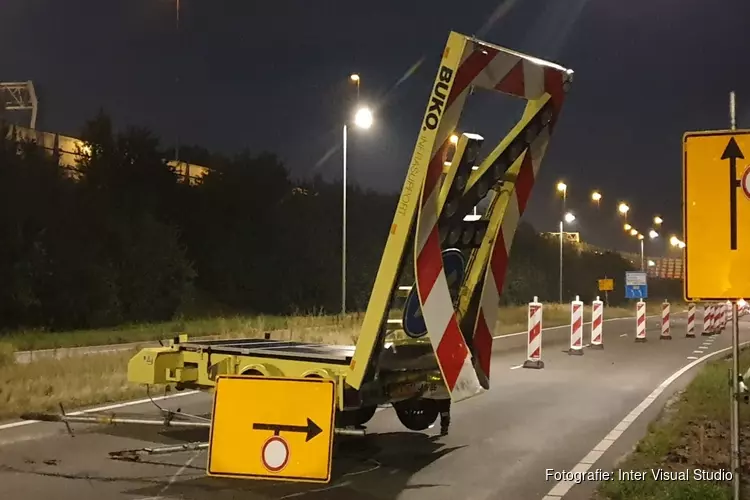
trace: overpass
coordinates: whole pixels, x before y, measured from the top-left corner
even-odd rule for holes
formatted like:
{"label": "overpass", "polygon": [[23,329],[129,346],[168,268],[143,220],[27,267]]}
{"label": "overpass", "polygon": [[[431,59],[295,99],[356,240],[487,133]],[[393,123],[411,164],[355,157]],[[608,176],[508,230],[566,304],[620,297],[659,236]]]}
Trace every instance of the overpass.
{"label": "overpass", "polygon": [[[8,130],[5,138],[21,141],[27,141],[34,142],[52,155],[57,158],[60,165],[71,177],[78,178],[81,173],[77,162],[87,154],[88,146],[80,139],[55,133],[41,131],[13,124],[7,124]],[[204,166],[171,160],[166,163],[174,169],[178,176],[185,182],[194,185],[204,176],[208,173],[209,169]]]}

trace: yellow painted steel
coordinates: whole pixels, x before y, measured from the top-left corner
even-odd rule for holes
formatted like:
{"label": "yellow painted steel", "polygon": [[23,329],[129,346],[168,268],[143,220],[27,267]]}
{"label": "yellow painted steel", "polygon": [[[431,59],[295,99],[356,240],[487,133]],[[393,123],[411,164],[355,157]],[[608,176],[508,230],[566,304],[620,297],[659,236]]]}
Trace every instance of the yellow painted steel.
{"label": "yellow painted steel", "polygon": [[[486,270],[496,238],[498,229],[502,223],[510,199],[515,188],[515,181],[528,150],[517,158],[507,171],[502,179],[503,185],[499,192],[495,193],[486,212],[489,216],[489,223],[481,246],[472,252],[468,261],[464,281],[460,289],[457,313],[460,321],[467,313],[475,295],[481,292],[479,284],[483,282]],[[527,102],[522,118],[480,164],[467,183],[466,191],[470,190],[483,175],[487,175],[493,164],[503,153],[550,99],[549,94],[545,94],[542,98]]]}
{"label": "yellow painted steel", "polygon": [[192,350],[180,350],[179,344],[167,347],[144,348],[128,362],[128,380],[134,383],[151,384],[166,384],[175,383],[187,389],[205,389],[214,387],[217,377],[224,375],[237,375],[253,373],[275,377],[286,377],[299,378],[315,376],[334,380],[345,375],[349,366],[318,361],[295,360],[259,357],[250,355],[209,353]]}
{"label": "yellow painted steel", "polygon": [[[683,135],[683,233],[685,240],[684,257],[685,265],[684,296],[687,301],[733,300],[750,297],[750,201],[750,197],[743,192],[741,182],[745,172],[750,178],[750,130],[689,132]],[[736,250],[731,249],[731,233],[733,229],[731,199],[734,190],[736,217],[734,228],[736,232]],[[735,172],[734,177],[730,173],[731,156],[734,156]],[[733,138],[734,146],[729,145]]]}
{"label": "yellow painted steel", "polygon": [[[346,377],[347,384],[358,390],[363,381],[375,347],[388,312],[388,308],[401,264],[405,256],[406,244],[414,224],[418,204],[428,165],[436,146],[436,141],[439,125],[432,128],[423,126],[420,131],[399,200],[360,332],[356,350]],[[442,55],[440,66],[450,69],[455,75],[468,41],[467,37],[455,32],[451,32]],[[439,69],[433,85],[433,89],[444,80]],[[446,95],[449,95],[455,79],[451,78],[447,84]],[[422,122],[424,124],[429,114],[431,103],[428,102]]]}
{"label": "yellow painted steel", "polygon": [[322,379],[303,379],[233,376],[222,376],[217,380],[212,417],[207,466],[207,475],[221,477],[326,483],[330,481],[334,427],[336,387],[334,381]]}
{"label": "yellow painted steel", "polygon": [[438,206],[438,213],[441,212],[450,191],[457,172],[468,144],[469,140],[466,135],[462,134],[459,138],[452,160],[448,165],[444,165],[444,172],[445,174],[439,195]]}

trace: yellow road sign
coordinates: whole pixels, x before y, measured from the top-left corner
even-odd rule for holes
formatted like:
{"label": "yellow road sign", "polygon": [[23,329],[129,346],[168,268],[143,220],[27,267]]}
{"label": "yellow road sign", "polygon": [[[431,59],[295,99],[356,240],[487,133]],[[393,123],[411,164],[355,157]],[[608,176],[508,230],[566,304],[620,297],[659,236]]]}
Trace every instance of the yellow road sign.
{"label": "yellow road sign", "polygon": [[728,300],[750,297],[750,193],[748,187],[750,175],[750,130],[689,132],[683,136],[683,232],[685,239],[684,258],[686,267],[684,285],[684,296],[687,301],[708,300]]}
{"label": "yellow road sign", "polygon": [[330,478],[335,409],[335,383],[331,380],[307,378],[299,379],[241,376],[221,376],[216,383],[208,455],[207,472],[209,476],[328,483]]}
{"label": "yellow road sign", "polygon": [[599,279],[598,282],[599,291],[612,291],[614,290],[614,286],[613,279]]}

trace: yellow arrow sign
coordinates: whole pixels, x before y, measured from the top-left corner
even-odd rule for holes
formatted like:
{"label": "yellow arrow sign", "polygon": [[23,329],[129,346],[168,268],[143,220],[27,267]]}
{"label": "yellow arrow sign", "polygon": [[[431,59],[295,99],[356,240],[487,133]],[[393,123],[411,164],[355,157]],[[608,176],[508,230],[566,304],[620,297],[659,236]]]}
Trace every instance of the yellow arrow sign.
{"label": "yellow arrow sign", "polygon": [[750,193],[743,194],[748,183],[742,181],[750,176],[750,130],[687,132],[683,138],[683,223],[685,242],[684,256],[686,268],[684,284],[684,294],[687,301],[708,300],[729,300],[750,297],[750,198]]}
{"label": "yellow arrow sign", "polygon": [[335,409],[335,385],[332,380],[308,378],[297,379],[242,376],[223,376],[218,378],[216,384],[207,469],[208,476],[279,480],[303,482],[328,482],[330,478]]}

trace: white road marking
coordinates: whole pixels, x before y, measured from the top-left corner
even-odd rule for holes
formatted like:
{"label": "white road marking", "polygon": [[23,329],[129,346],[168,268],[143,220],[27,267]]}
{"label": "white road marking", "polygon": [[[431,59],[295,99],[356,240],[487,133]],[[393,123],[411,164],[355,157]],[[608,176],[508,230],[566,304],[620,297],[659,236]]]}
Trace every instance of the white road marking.
{"label": "white road marking", "polygon": [[707,350],[708,348],[708,346],[699,346],[698,349],[701,350]]}
{"label": "white road marking", "polygon": [[702,351],[696,350],[692,352],[695,354],[703,354]]}
{"label": "white road marking", "polygon": [[521,365],[518,365],[510,367],[511,371],[512,370],[518,369],[523,367],[523,364],[519,364]]}
{"label": "white road marking", "polygon": [[690,360],[695,360],[700,359],[694,356],[688,356],[687,359]]}
{"label": "white road marking", "polygon": [[629,334],[625,333],[623,334],[621,334],[620,337],[625,337]]}
{"label": "white road marking", "polygon": [[[519,332],[501,335],[493,336],[493,339],[497,340],[498,339],[523,335],[527,335],[528,334],[527,330],[522,332]],[[635,320],[635,316],[631,317],[625,317],[605,319],[603,323],[614,321],[627,320]],[[542,331],[554,330],[564,328],[570,328],[570,324],[565,324],[567,325],[563,325],[552,327],[543,328]],[[661,317],[658,315],[646,316],[647,319],[651,319]],[[582,325],[591,325],[591,322],[586,322]]]}
{"label": "white road marking", "polygon": [[[664,391],[675,381],[687,371],[710,358],[724,352],[731,351],[732,347],[727,347],[705,355],[687,364],[666,379],[647,397],[625,417],[621,421],[618,425],[593,448],[571,471],[585,473],[593,466],[601,455],[606,452],[645,410],[649,408]],[[559,481],[542,500],[558,500],[564,497],[575,484],[573,481]],[[740,343],[739,348],[748,345],[750,341]]]}
{"label": "white road marking", "polygon": [[[104,406],[92,408],[85,410],[67,413],[67,415],[73,416],[104,411],[142,404],[151,402],[178,398],[198,393],[199,391],[183,391],[178,393],[169,395],[154,397],[150,399],[147,398]],[[21,421],[0,425],[0,430],[3,430],[28,425],[40,422],[35,420],[25,420]]]}
{"label": "white road marking", "polygon": [[167,491],[184,471],[204,450],[197,450],[184,464],[174,475],[172,475],[168,482],[159,492],[157,496],[143,498],[140,500],[162,500],[164,495]]}

